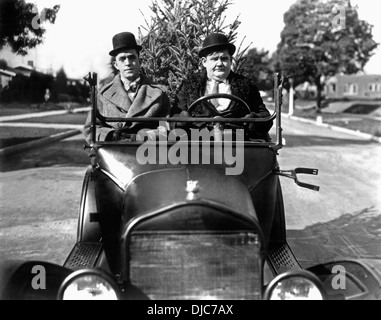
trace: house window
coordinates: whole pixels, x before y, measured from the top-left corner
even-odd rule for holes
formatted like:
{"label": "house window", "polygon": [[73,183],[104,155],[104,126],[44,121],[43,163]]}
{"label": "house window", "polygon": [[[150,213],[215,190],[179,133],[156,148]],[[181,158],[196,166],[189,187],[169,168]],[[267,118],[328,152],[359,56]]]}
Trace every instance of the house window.
{"label": "house window", "polygon": [[330,84],[329,88],[330,86],[330,93],[336,93],[336,85],[337,84],[333,83],[331,84]]}
{"label": "house window", "polygon": [[350,94],[354,94],[352,95],[358,94],[358,85],[356,84],[350,84],[350,88],[349,90]]}
{"label": "house window", "polygon": [[352,83],[348,84],[345,84],[344,87],[344,92],[342,92],[346,95],[357,95],[358,93],[358,84]]}
{"label": "house window", "polygon": [[369,86],[369,92],[381,92],[381,83],[370,83]]}

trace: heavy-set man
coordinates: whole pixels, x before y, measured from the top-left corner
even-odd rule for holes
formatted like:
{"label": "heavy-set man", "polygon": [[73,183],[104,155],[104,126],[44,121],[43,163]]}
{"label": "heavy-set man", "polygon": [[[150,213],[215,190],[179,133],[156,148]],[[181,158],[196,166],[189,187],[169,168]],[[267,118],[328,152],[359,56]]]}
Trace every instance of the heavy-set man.
{"label": "heavy-set man", "polygon": [[[270,114],[264,103],[256,86],[251,80],[242,75],[236,73],[232,71],[233,54],[235,53],[236,48],[234,44],[230,43],[225,35],[220,33],[213,33],[206,37],[200,50],[199,55],[202,64],[205,70],[199,74],[189,74],[187,80],[183,82],[177,95],[175,104],[171,113],[175,116],[190,116],[187,110],[191,103],[203,96],[216,93],[221,93],[230,94],[242,99],[250,107],[250,112],[241,106],[235,101],[223,98],[219,99],[213,99],[212,103],[218,112],[232,110],[237,117],[256,118],[268,118]],[[269,140],[268,132],[272,126],[272,121],[248,124],[245,130],[250,138]]]}

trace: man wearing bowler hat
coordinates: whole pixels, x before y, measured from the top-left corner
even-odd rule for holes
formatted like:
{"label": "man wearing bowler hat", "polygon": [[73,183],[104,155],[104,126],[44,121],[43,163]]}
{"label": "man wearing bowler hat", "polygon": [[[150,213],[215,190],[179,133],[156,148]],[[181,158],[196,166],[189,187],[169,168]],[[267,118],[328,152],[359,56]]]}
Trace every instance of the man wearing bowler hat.
{"label": "man wearing bowler hat", "polygon": [[[233,44],[229,42],[227,37],[221,33],[212,33],[206,37],[199,52],[199,56],[205,70],[199,74],[189,74],[186,80],[181,86],[171,113],[175,116],[190,116],[187,111],[190,104],[202,96],[217,93],[231,94],[240,98],[250,107],[250,112],[242,107],[236,102],[226,98],[216,99],[210,101],[219,112],[228,111],[234,111],[234,115],[239,117],[254,118],[260,117],[265,118],[271,115],[264,104],[256,85],[249,79],[232,71],[232,58],[236,48]],[[268,133],[273,123],[272,121],[248,124],[245,131],[251,139],[259,139],[270,140]],[[208,111],[204,107],[202,113],[208,116]]]}
{"label": "man wearing bowler hat", "polygon": [[[168,96],[165,91],[165,87],[154,83],[144,75],[140,71],[141,64],[140,57],[141,46],[137,44],[135,37],[131,32],[122,32],[117,34],[112,38],[113,48],[109,53],[113,58],[113,65],[119,71],[112,81],[106,84],[99,90],[97,102],[97,106],[100,114],[106,117],[164,117],[168,115],[170,107]],[[97,118],[96,137],[97,141],[115,141],[123,139],[130,133],[135,133],[143,127],[148,127],[153,128],[157,127],[158,123],[136,123],[114,122],[106,123]],[[90,143],[91,131],[91,111],[84,126],[84,133],[86,141]]]}

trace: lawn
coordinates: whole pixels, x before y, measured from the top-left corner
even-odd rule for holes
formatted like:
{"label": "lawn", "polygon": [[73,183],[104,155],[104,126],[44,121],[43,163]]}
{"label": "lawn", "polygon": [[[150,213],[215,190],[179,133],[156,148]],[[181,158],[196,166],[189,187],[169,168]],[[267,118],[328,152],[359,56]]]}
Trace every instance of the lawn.
{"label": "lawn", "polygon": [[[328,113],[322,112],[320,114],[324,123],[357,131],[370,134],[376,136],[381,137],[381,121],[367,116],[347,113]],[[301,117],[313,120],[316,120],[317,116],[316,110],[304,110],[296,109],[293,114],[294,116]]]}
{"label": "lawn", "polygon": [[[323,122],[328,124],[345,128],[381,137],[381,102],[374,101],[367,103],[358,103],[354,101],[352,103],[348,102],[343,102],[344,106],[338,106],[339,103],[336,102],[323,108],[319,114],[322,118]],[[308,118],[306,119],[316,120],[318,114],[315,108],[315,101],[300,100],[296,100],[293,115],[297,117]],[[288,101],[285,99],[282,109],[283,112],[288,113]]]}
{"label": "lawn", "polygon": [[[11,146],[47,137],[54,134],[68,131],[69,129],[40,128],[30,127],[6,127],[0,126],[0,149]],[[7,123],[17,122],[34,123],[40,123],[51,124],[55,123],[60,124],[68,124],[83,125],[87,117],[87,112],[79,112],[77,113],[65,113],[65,114],[40,117],[11,121],[7,121]],[[0,108],[0,115],[4,116],[7,115],[15,115],[36,112],[35,108],[23,108],[24,106],[18,107],[14,106],[14,108]],[[43,112],[48,110],[39,110]],[[62,108],[57,109],[62,111]]]}

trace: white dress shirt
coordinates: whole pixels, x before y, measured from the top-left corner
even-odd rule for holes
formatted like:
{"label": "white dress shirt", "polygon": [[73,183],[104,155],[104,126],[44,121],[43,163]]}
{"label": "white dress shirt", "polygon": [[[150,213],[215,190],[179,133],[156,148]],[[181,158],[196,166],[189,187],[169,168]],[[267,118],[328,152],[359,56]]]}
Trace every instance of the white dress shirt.
{"label": "white dress shirt", "polygon": [[133,102],[137,92],[137,88],[139,84],[140,80],[140,77],[134,81],[130,83],[128,83],[122,76],[121,78],[122,84],[123,84],[125,89],[127,92],[128,97],[130,98],[131,102]]}
{"label": "white dress shirt", "polygon": [[[226,79],[223,81],[218,83],[218,93],[232,94],[231,93],[231,87],[228,81]],[[221,112],[227,110],[229,105],[231,101],[232,100],[224,98],[221,98],[217,99],[218,103],[217,110]],[[205,95],[206,94],[207,95],[212,94],[214,85],[216,81],[212,80],[208,80],[207,82]]]}

